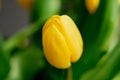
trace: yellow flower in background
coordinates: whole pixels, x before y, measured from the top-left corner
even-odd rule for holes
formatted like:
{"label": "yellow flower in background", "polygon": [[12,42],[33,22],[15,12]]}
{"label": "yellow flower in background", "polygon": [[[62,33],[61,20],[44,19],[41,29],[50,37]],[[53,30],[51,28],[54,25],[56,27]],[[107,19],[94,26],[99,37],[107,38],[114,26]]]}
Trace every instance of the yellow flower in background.
{"label": "yellow flower in background", "polygon": [[21,7],[22,7],[27,10],[31,10],[33,3],[34,0],[17,0]]}
{"label": "yellow flower in background", "polygon": [[67,68],[71,66],[71,62],[75,62],[78,61],[82,54],[83,50],[83,43],[81,35],[77,27],[73,21],[69,16],[65,15],[59,16],[60,15],[55,15],[53,16],[47,21],[43,27],[42,34],[42,38],[43,48],[45,55],[46,58],[50,64],[57,68],[59,68],[63,69]]}
{"label": "yellow flower in background", "polygon": [[100,0],[85,0],[85,4],[87,9],[90,14],[94,14],[98,8],[99,4],[100,4]]}

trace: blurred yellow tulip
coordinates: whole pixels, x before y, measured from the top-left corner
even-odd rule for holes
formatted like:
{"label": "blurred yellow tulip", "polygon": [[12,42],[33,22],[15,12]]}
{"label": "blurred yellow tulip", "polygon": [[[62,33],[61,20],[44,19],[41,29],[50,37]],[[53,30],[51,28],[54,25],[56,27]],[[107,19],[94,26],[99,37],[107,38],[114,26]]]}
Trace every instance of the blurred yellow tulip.
{"label": "blurred yellow tulip", "polygon": [[17,0],[21,7],[22,7],[27,10],[31,10],[33,3],[34,0]]}
{"label": "blurred yellow tulip", "polygon": [[43,27],[42,34],[42,38],[43,48],[45,55],[46,58],[50,64],[57,68],[66,69],[64,68],[69,68],[71,66],[71,62],[75,62],[78,61],[82,54],[83,50],[83,41],[80,33],[77,27],[73,21],[69,16],[65,15],[59,16],[60,15],[55,15],[53,16],[47,21]]}
{"label": "blurred yellow tulip", "polygon": [[100,0],[85,0],[85,4],[87,9],[90,14],[94,14],[96,11],[100,3]]}

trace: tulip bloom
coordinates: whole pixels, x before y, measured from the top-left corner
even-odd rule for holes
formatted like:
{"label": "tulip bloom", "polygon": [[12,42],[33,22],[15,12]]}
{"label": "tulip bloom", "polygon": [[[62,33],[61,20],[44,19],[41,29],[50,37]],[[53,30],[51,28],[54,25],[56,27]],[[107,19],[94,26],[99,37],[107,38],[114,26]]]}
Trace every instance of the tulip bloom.
{"label": "tulip bloom", "polygon": [[42,34],[42,38],[43,48],[45,55],[46,58],[49,63],[54,66],[54,67],[63,69],[67,68],[71,66],[71,62],[75,62],[78,61],[82,54],[83,48],[83,43],[81,35],[75,24],[69,16],[65,15],[59,16],[60,15],[55,15],[53,16],[47,21],[43,27]]}
{"label": "tulip bloom", "polygon": [[85,4],[87,9],[89,12],[89,13],[94,14],[96,11],[99,5],[100,1],[101,0],[85,0]]}

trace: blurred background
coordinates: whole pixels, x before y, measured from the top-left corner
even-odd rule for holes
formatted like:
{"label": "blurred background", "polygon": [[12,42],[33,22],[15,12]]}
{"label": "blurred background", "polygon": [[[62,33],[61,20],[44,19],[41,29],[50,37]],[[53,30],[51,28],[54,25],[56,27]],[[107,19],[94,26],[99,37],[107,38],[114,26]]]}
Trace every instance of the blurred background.
{"label": "blurred background", "polygon": [[[30,10],[23,7],[28,4],[24,2],[26,0],[0,0],[0,80],[120,80],[120,41],[119,32],[120,19],[119,10],[120,0],[33,0],[34,2],[31,9]],[[67,69],[58,69],[50,65],[46,60],[44,56],[44,52],[42,46],[42,32],[41,32],[43,25],[47,20],[49,18],[53,15],[55,15],[56,14],[61,15],[65,14],[71,17],[76,24],[83,38],[84,46],[83,54],[79,61],[75,63],[72,63],[72,67],[71,73],[73,74],[68,76]],[[20,4],[19,1],[24,1]]]}
{"label": "blurred background", "polygon": [[21,28],[28,24],[29,20],[29,13],[25,10],[21,8],[18,4],[16,0],[10,0],[12,1],[8,0],[1,0],[1,3],[0,4],[2,4],[0,11],[0,32],[6,37],[7,37],[14,33]]}

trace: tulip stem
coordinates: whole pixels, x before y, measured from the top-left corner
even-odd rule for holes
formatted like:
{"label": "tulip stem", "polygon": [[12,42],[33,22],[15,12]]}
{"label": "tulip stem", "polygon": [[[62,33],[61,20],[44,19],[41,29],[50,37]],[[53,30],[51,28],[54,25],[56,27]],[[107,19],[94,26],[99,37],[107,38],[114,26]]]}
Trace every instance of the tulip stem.
{"label": "tulip stem", "polygon": [[67,79],[65,80],[72,80],[72,68],[71,67],[67,69]]}

